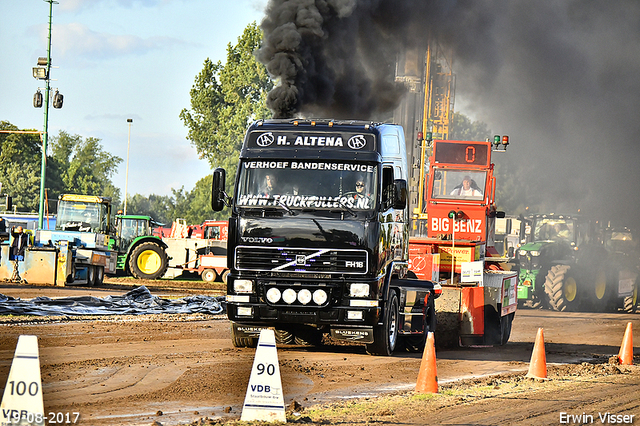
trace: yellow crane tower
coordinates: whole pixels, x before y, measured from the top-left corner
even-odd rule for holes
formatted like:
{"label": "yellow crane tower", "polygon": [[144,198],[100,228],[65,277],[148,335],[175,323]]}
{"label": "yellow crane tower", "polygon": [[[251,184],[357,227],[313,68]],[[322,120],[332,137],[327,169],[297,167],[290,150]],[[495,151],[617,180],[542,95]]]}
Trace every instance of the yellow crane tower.
{"label": "yellow crane tower", "polygon": [[425,198],[426,179],[429,166],[428,161],[431,139],[449,139],[454,106],[455,90],[455,77],[452,66],[453,58],[435,40],[431,40],[424,52],[414,51],[407,52],[398,61],[396,69],[396,81],[403,81],[409,91],[394,114],[394,121],[404,126],[407,145],[407,150],[412,166],[409,188],[410,203],[413,207],[413,233],[421,236],[426,225]]}

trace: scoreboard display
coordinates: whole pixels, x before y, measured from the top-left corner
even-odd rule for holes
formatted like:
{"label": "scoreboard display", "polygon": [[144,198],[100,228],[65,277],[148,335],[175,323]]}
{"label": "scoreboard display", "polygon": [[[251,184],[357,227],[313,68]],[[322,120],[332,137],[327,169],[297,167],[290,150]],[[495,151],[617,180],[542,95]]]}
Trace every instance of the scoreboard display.
{"label": "scoreboard display", "polygon": [[439,141],[435,144],[434,157],[435,163],[457,164],[462,165],[489,166],[491,143],[455,141]]}

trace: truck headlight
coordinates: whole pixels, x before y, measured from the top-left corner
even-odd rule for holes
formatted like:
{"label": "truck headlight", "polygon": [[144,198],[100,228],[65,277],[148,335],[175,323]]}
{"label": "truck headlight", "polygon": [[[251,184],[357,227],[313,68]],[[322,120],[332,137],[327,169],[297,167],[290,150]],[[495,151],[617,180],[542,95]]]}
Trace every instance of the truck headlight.
{"label": "truck headlight", "polygon": [[318,305],[322,305],[327,301],[328,297],[327,293],[323,290],[317,290],[313,292],[313,301]]}
{"label": "truck headlight", "polygon": [[250,307],[238,307],[237,310],[237,315],[240,316],[252,316],[252,308]]}
{"label": "truck headlight", "polygon": [[290,289],[287,289],[283,292],[282,297],[285,303],[290,304],[294,303],[296,301],[297,295],[295,291],[293,289],[289,288]]}
{"label": "truck headlight", "polygon": [[234,281],[234,291],[237,293],[253,293],[253,284],[252,280],[244,279],[239,279]]}
{"label": "truck headlight", "polygon": [[277,303],[281,298],[281,293],[279,289],[275,287],[273,287],[268,290],[266,294],[267,300],[273,304]]}
{"label": "truck headlight", "polygon": [[526,250],[519,250],[518,254],[523,257],[526,256],[527,252]]}
{"label": "truck headlight", "polygon": [[531,254],[531,256],[535,257],[540,256],[540,252],[536,250],[530,252]]}
{"label": "truck headlight", "polygon": [[303,304],[304,305],[308,304],[312,299],[312,295],[310,291],[307,289],[303,289],[301,290],[300,290],[297,297],[299,302]]}
{"label": "truck headlight", "polygon": [[369,284],[357,283],[353,283],[351,284],[350,285],[350,297],[368,297],[369,295]]}

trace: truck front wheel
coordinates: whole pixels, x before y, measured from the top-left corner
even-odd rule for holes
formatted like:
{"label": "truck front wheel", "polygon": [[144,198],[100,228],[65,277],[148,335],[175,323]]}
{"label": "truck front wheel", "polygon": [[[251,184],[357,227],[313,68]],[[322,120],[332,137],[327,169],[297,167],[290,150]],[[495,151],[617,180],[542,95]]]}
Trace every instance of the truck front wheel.
{"label": "truck front wheel", "polygon": [[240,337],[237,329],[237,325],[234,323],[231,324],[232,343],[234,347],[248,347],[253,348],[257,347],[259,338],[253,337]]}
{"label": "truck front wheel", "polygon": [[384,315],[383,324],[374,326],[373,332],[374,338],[374,343],[368,344],[366,349],[369,354],[374,355],[388,356],[392,355],[395,349],[398,338],[398,315],[399,310],[398,299],[395,292],[391,292],[390,298],[387,304],[387,310]]}
{"label": "truck front wheel", "polygon": [[138,279],[158,279],[164,275],[168,266],[168,259],[165,251],[159,244],[152,242],[145,242],[134,248],[129,259],[129,269],[134,277]]}

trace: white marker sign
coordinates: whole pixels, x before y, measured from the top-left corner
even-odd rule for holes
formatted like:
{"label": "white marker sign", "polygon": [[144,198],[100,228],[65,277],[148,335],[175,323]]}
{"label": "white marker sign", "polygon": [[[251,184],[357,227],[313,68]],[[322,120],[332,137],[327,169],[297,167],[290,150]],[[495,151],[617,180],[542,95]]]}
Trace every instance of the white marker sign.
{"label": "white marker sign", "polygon": [[274,331],[269,329],[263,329],[260,335],[242,412],[241,421],[271,421],[286,422],[284,402]]}
{"label": "white marker sign", "polygon": [[27,335],[20,335],[18,341],[15,353],[0,406],[0,426],[11,425],[45,425],[44,411],[37,336]]}

